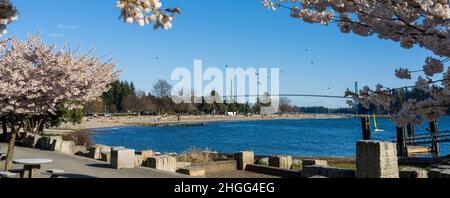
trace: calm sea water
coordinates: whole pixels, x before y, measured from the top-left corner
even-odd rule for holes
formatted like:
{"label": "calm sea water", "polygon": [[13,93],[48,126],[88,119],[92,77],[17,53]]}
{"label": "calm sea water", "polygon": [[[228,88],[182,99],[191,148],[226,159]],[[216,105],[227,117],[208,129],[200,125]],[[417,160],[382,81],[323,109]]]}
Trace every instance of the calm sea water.
{"label": "calm sea water", "polygon": [[[231,153],[243,150],[252,150],[261,155],[282,154],[297,156],[355,156],[355,143],[362,138],[360,119],[327,119],[325,120],[285,120],[263,121],[229,122],[214,122],[202,127],[126,127],[102,129],[96,129],[93,138],[95,143],[116,146],[124,146],[139,150],[152,149],[162,153],[171,152],[181,153],[189,148],[209,148],[215,151]],[[388,140],[396,136],[395,127],[389,120],[379,119],[379,126],[387,132],[373,133],[373,139],[382,140]],[[445,117],[439,121],[439,130],[450,130],[450,117]],[[441,145],[441,154],[450,154],[450,143],[445,143]],[[416,134],[426,133],[427,124],[416,128]]]}

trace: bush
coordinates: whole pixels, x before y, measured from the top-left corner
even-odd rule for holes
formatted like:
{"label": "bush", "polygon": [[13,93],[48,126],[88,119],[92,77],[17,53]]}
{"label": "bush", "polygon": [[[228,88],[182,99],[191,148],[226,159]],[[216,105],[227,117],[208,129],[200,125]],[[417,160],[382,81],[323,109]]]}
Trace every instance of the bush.
{"label": "bush", "polygon": [[84,131],[76,131],[76,132],[68,134],[62,136],[64,141],[74,141],[77,146],[85,146],[88,148],[90,148],[93,144],[92,136],[90,132]]}
{"label": "bush", "polygon": [[184,162],[199,163],[203,163],[211,161],[213,161],[212,152],[210,149],[207,148],[203,149],[193,148],[184,152],[179,156],[178,157],[178,161]]}

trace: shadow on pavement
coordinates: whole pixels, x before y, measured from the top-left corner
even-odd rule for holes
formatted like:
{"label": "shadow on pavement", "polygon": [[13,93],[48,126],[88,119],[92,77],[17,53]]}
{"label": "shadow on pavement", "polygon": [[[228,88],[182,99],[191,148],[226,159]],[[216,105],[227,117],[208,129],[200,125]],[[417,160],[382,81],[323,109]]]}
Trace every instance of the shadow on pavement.
{"label": "shadow on pavement", "polygon": [[76,174],[65,174],[60,178],[96,178],[98,177],[88,176],[90,175]]}
{"label": "shadow on pavement", "polygon": [[99,168],[104,168],[111,169],[111,166],[108,164],[89,164],[85,166]]}

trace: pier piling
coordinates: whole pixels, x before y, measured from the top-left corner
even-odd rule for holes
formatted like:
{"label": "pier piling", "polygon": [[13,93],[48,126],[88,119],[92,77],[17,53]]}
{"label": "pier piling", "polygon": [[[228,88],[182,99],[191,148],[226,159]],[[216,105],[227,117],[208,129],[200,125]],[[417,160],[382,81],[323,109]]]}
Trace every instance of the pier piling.
{"label": "pier piling", "polygon": [[437,132],[438,134],[438,123],[435,121],[429,123],[430,131],[431,134],[433,139],[432,148],[433,155],[435,158],[439,158],[439,143]]}
{"label": "pier piling", "polygon": [[407,129],[403,126],[401,127],[397,127],[397,153],[399,157],[406,157],[408,156],[407,147],[406,130]]}
{"label": "pier piling", "polygon": [[363,140],[371,140],[371,136],[370,121],[370,116],[364,116],[362,117],[361,118],[362,132],[363,136]]}
{"label": "pier piling", "polygon": [[412,124],[408,124],[410,125],[407,125],[407,128],[408,138],[412,139],[412,144],[415,145],[415,138],[414,140],[415,134],[415,128]]}

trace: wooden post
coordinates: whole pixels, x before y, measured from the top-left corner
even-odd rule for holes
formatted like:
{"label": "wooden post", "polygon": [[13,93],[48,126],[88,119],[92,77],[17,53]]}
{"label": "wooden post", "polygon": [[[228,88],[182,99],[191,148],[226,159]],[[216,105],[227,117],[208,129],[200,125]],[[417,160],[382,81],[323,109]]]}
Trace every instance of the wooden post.
{"label": "wooden post", "polygon": [[408,124],[410,125],[407,125],[407,129],[408,137],[409,138],[412,140],[412,144],[415,145],[415,138],[414,140],[415,136],[415,128],[412,124]]}
{"label": "wooden post", "polygon": [[433,141],[432,145],[433,155],[435,158],[439,158],[439,149],[438,134],[437,136],[438,130],[438,123],[435,121],[431,122],[430,121],[429,126],[430,132],[432,136]]}
{"label": "wooden post", "polygon": [[399,157],[406,157],[408,156],[406,140],[406,129],[403,125],[403,127],[397,127],[397,152]]}
{"label": "wooden post", "polygon": [[365,116],[361,117],[362,132],[363,136],[363,140],[371,140],[371,136],[370,121],[370,117],[368,116]]}

